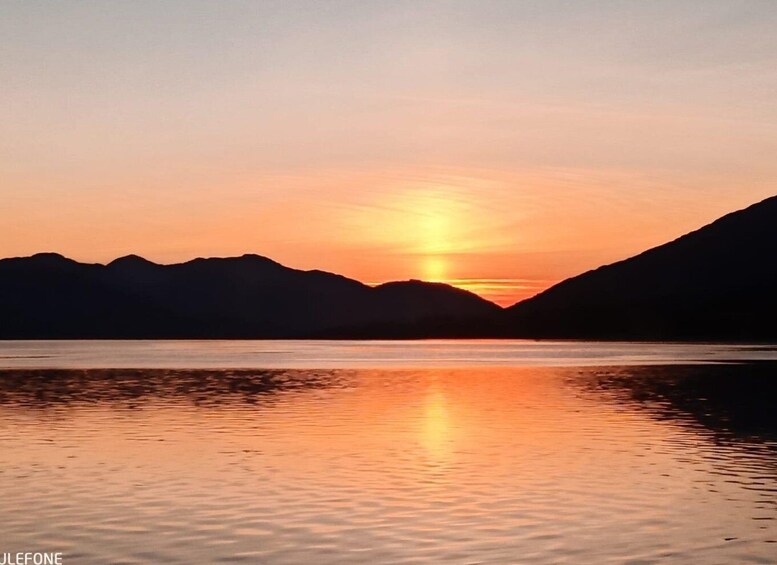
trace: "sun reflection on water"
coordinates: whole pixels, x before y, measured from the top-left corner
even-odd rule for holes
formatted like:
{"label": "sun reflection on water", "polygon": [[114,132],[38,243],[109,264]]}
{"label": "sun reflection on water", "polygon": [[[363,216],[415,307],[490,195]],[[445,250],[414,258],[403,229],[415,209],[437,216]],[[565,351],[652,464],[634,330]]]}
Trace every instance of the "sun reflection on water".
{"label": "sun reflection on water", "polygon": [[454,443],[452,433],[453,429],[448,400],[445,394],[438,388],[431,388],[424,402],[424,410],[421,433],[421,443],[425,449],[427,455],[431,461],[437,464],[444,464],[450,462],[454,453]]}

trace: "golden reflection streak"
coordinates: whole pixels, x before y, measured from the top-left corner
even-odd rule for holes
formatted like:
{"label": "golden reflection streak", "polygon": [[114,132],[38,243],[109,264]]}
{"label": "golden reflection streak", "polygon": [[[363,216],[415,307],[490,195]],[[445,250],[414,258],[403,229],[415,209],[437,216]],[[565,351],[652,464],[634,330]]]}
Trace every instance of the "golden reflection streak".
{"label": "golden reflection streak", "polygon": [[449,404],[446,396],[440,389],[432,388],[426,397],[424,405],[424,410],[421,431],[421,443],[430,459],[437,464],[443,464],[449,462],[453,456],[453,446],[452,427]]}

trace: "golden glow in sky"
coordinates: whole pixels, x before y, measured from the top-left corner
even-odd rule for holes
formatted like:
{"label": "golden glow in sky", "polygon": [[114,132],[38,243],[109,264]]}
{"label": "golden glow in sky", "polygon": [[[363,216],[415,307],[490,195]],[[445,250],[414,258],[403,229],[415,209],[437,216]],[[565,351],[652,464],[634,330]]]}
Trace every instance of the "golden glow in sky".
{"label": "golden glow in sky", "polygon": [[770,2],[445,2],[188,2],[172,0],[162,5],[142,1],[110,4],[18,2],[4,5],[0,26],[0,257],[55,251],[82,261],[104,262],[132,252],[162,263],[257,252],[294,268],[329,270],[370,283],[412,278],[449,282],[508,305],[562,279],[667,241],[725,214],[774,194],[777,183],[777,105],[773,104],[777,80],[777,8]]}

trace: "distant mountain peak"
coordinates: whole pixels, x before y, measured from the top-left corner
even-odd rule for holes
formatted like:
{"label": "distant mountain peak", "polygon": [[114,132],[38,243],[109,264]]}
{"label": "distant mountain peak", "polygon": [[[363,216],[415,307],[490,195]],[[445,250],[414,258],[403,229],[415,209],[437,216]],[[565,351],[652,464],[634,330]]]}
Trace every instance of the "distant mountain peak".
{"label": "distant mountain peak", "polygon": [[477,311],[484,313],[488,311],[496,312],[501,311],[501,307],[472,292],[441,282],[427,282],[415,279],[401,281],[392,281],[375,286],[372,290],[377,294],[418,301],[418,308],[430,301],[448,300],[456,304],[458,308],[474,308],[469,313]]}
{"label": "distant mountain peak", "polygon": [[13,261],[28,261],[32,264],[57,266],[75,264],[75,261],[55,252],[40,252],[42,253],[37,253],[29,257],[20,257],[9,259]]}
{"label": "distant mountain peak", "polygon": [[265,256],[254,253],[245,253],[238,258],[241,259],[254,261],[258,261],[270,263],[279,264],[278,262]]}
{"label": "distant mountain peak", "polygon": [[130,266],[158,266],[160,265],[135,254],[130,254],[125,256],[117,258],[110,262],[107,266],[112,267],[123,266],[121,267]]}
{"label": "distant mountain peak", "polygon": [[396,289],[417,290],[422,291],[427,290],[444,291],[466,295],[479,296],[474,293],[447,283],[434,281],[425,281],[417,279],[407,279],[409,280],[392,281],[383,283],[373,287],[376,289]]}
{"label": "distant mountain peak", "polygon": [[288,268],[274,260],[264,256],[252,253],[247,253],[239,256],[219,257],[198,257],[181,264],[222,264],[226,263],[249,264],[279,267],[287,269]]}
{"label": "distant mountain peak", "polygon": [[30,259],[39,260],[64,261],[72,261],[59,253],[53,252],[40,252],[40,253],[33,254]]}
{"label": "distant mountain peak", "polygon": [[406,280],[391,281],[379,284],[374,288],[404,287],[409,288],[414,287],[418,288],[443,287],[447,287],[454,288],[447,284],[439,282],[424,281],[417,279],[408,279]]}

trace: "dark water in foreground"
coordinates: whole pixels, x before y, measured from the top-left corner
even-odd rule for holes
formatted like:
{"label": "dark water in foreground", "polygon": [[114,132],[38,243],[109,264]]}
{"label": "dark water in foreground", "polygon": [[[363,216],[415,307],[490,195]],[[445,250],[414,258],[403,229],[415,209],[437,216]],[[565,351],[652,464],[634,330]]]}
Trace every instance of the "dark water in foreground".
{"label": "dark water in foreground", "polygon": [[66,563],[653,563],[777,563],[777,363],[756,361],[727,364],[556,366],[300,369],[7,369],[0,372],[0,552],[63,551]]}

